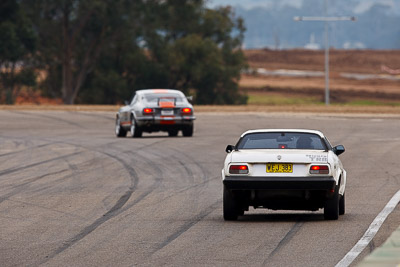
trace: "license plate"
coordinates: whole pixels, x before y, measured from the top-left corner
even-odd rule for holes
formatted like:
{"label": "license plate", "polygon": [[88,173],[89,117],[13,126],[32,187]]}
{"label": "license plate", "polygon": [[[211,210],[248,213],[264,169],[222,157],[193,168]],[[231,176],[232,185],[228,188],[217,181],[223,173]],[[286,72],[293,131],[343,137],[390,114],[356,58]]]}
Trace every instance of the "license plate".
{"label": "license plate", "polygon": [[175,124],[175,121],[171,120],[162,120],[161,119],[160,124],[165,125],[170,125]]}
{"label": "license plate", "polygon": [[293,171],[293,164],[289,163],[267,163],[266,166],[266,172],[269,173],[292,173]]}
{"label": "license plate", "polygon": [[165,109],[161,110],[161,115],[166,116],[170,115],[174,115],[174,111],[171,109]]}

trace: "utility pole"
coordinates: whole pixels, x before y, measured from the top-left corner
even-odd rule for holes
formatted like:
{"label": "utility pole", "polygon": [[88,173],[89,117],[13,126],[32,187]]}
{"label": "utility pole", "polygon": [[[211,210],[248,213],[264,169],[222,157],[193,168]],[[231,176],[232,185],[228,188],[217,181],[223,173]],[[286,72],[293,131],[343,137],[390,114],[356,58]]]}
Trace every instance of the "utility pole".
{"label": "utility pole", "polygon": [[328,12],[328,0],[325,0],[325,16],[319,17],[310,17],[300,16],[292,18],[296,21],[323,21],[325,24],[325,79],[325,104],[328,105],[330,104],[329,89],[329,28],[329,24],[327,23],[334,21],[355,21],[356,19],[354,16],[350,17],[343,16],[339,17],[329,17],[327,16]]}

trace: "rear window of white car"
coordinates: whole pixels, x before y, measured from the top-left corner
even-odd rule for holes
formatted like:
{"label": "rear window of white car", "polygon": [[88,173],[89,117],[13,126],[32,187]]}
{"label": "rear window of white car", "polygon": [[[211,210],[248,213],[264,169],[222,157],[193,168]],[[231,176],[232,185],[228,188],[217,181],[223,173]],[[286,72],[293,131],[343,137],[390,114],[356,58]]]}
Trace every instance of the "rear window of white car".
{"label": "rear window of white car", "polygon": [[321,150],[327,150],[326,145],[322,138],[319,135],[310,133],[279,132],[270,132],[266,133],[251,133],[246,135],[240,139],[237,145],[237,149],[298,149]]}

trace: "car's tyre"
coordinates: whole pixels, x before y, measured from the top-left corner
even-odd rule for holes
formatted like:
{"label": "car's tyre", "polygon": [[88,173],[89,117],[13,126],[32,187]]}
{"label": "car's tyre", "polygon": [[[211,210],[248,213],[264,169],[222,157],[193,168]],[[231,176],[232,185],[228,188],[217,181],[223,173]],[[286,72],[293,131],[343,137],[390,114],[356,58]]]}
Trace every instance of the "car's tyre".
{"label": "car's tyre", "polygon": [[178,134],[178,130],[174,129],[168,131],[168,135],[171,137],[176,137]]}
{"label": "car's tyre", "polygon": [[122,127],[121,126],[120,119],[118,115],[116,118],[115,129],[115,133],[117,137],[126,137],[127,133],[127,131]]}
{"label": "car's tyre", "polygon": [[191,126],[186,126],[186,127],[182,129],[182,132],[183,136],[188,137],[194,136],[193,135],[193,127],[194,129],[193,125],[189,125]]}
{"label": "car's tyre", "polygon": [[239,206],[231,191],[229,191],[224,185],[223,194],[223,214],[224,220],[230,220],[228,221],[237,220],[239,213]]}
{"label": "car's tyre", "polygon": [[338,196],[340,197],[339,204],[339,215],[344,215],[345,213],[345,194],[344,192],[342,196]]}
{"label": "car's tyre", "polygon": [[131,125],[130,132],[132,137],[142,137],[142,131],[138,125],[137,124],[134,118],[132,116],[131,121]]}
{"label": "car's tyre", "polygon": [[238,216],[243,216],[245,212],[243,209],[240,209],[238,212]]}
{"label": "car's tyre", "polygon": [[337,185],[335,188],[335,189],[334,193],[332,197],[326,200],[324,207],[324,219],[327,220],[337,220],[339,217],[339,190]]}

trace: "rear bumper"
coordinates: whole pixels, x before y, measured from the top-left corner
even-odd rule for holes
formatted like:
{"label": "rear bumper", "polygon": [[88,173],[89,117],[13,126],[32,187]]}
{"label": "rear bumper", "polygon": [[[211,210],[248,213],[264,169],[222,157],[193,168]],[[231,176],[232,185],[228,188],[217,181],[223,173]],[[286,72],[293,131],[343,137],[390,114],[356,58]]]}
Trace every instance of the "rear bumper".
{"label": "rear bumper", "polygon": [[322,176],[302,177],[260,177],[238,176],[226,176],[223,182],[227,189],[236,190],[316,190],[329,191],[334,189],[336,185],[335,179],[331,176],[326,177]]}
{"label": "rear bumper", "polygon": [[[142,131],[147,132],[169,131],[172,130],[182,130],[187,129],[193,126],[195,118],[194,116],[176,116],[172,117],[172,116],[168,117],[152,116],[145,116],[141,117],[136,117],[135,120],[137,125]],[[128,130],[131,125],[132,124],[128,124],[123,126]]]}
{"label": "rear bumper", "polygon": [[148,117],[150,116],[143,116],[145,117],[140,117],[136,118],[136,121],[139,126],[152,125],[187,125],[192,124],[195,119],[196,119],[195,116],[154,116]]}

